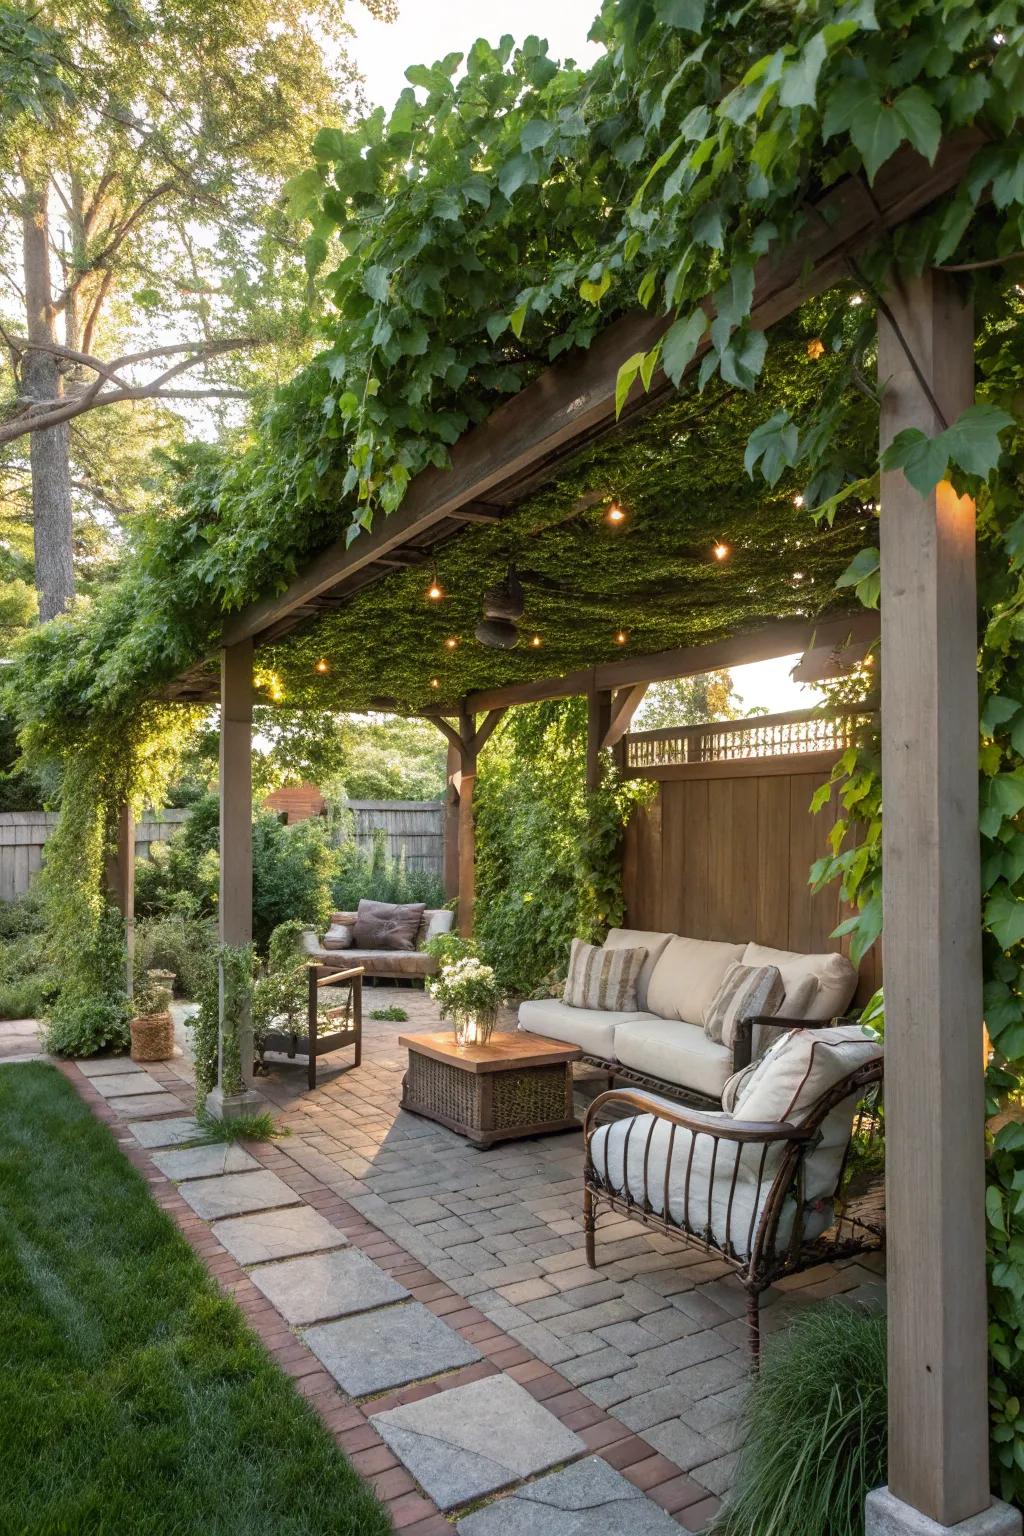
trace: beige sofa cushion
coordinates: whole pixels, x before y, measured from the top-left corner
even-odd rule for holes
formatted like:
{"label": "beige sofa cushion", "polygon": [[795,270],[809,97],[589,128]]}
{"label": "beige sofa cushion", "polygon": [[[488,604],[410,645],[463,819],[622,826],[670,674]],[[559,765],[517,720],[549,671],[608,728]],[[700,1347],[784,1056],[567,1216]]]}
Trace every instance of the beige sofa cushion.
{"label": "beige sofa cushion", "polygon": [[622,1064],[644,1074],[669,1081],[713,1098],[719,1098],[732,1072],[732,1052],[720,1043],[709,1039],[700,1025],[649,1017],[619,1024],[614,1031],[615,1055]]}
{"label": "beige sofa cushion", "polygon": [[[829,1019],[843,1014],[853,998],[857,983],[857,972],[847,957],[834,952],[809,955],[770,948],[749,942],[742,955],[743,964],[751,966],[773,965],[779,968],[786,991],[786,997],[779,1011],[783,1016],[801,1017],[813,1020]],[[799,983],[804,982],[810,977],[816,984],[816,996],[796,1012],[793,1005],[803,1001],[794,996]]]}
{"label": "beige sofa cushion", "polygon": [[327,950],[342,950],[352,948],[354,941],[353,927],[346,925],[332,923],[322,938],[322,947]]}
{"label": "beige sofa cushion", "polygon": [[734,961],[729,967],[715,998],[705,1014],[704,1029],[709,1038],[733,1049],[738,1023],[748,1017],[770,1016],[777,1013],[784,997],[784,988],[778,968],[773,966],[750,967]]}
{"label": "beige sofa cushion", "polygon": [[[730,965],[743,959],[744,945],[673,937],[663,951],[656,964],[647,989],[647,1007],[650,1012],[664,1019],[683,1021],[703,1028],[705,1013],[713,1001]],[[774,963],[769,961],[748,961],[749,964]]]}
{"label": "beige sofa cushion", "polygon": [[649,1008],[648,991],[650,980],[659,959],[674,935],[666,933],[618,928],[611,928],[603,944],[606,949],[630,948],[645,948],[646,957],[637,979],[637,1007],[645,1011]]}
{"label": "beige sofa cushion", "polygon": [[606,1059],[615,1059],[615,1026],[640,1021],[658,1022],[648,1015],[636,1012],[599,1010],[570,1007],[560,1000],[546,998],[526,1001],[520,1005],[518,1019],[519,1029],[578,1045],[588,1054]]}

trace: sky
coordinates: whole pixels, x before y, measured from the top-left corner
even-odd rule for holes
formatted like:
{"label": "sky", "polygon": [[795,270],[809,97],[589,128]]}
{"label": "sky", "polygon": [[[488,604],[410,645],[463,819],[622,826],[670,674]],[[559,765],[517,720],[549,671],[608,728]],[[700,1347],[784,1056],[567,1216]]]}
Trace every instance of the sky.
{"label": "sky", "polygon": [[[374,20],[359,6],[349,7],[348,18],[357,32],[351,51],[365,79],[366,93],[372,105],[392,106],[406,83],[403,72],[412,63],[431,63],[451,52],[465,52],[481,34],[494,43],[507,32],[519,41],[532,34],[547,38],[551,55],[587,65],[600,50],[586,39],[600,0],[484,0],[399,0],[399,18],[389,25]],[[774,713],[810,707],[821,699],[819,691],[793,683],[789,675],[799,658],[794,656],[733,668],[734,686],[745,708],[762,708]]]}
{"label": "sky", "polygon": [[366,93],[372,104],[390,108],[405,85],[404,71],[410,64],[432,63],[452,52],[465,52],[480,35],[494,44],[506,33],[521,41],[533,33],[548,40],[550,54],[561,59],[570,57],[583,64],[591,62],[600,51],[586,39],[599,6],[599,0],[487,0],[482,4],[477,0],[399,0],[399,19],[390,25],[375,21],[357,4],[347,8],[347,20],[355,27],[356,37],[351,52],[365,78]]}

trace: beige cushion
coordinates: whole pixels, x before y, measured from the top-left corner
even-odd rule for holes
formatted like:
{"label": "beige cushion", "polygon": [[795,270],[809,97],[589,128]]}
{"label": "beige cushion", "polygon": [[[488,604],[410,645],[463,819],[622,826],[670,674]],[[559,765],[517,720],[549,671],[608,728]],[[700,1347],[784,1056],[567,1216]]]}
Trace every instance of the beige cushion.
{"label": "beige cushion", "polygon": [[526,1001],[520,1005],[518,1018],[519,1028],[541,1035],[579,1045],[587,1054],[610,1060],[614,1059],[616,1025],[645,1020],[658,1022],[639,1012],[592,1010],[570,1007],[560,1000],[546,998]]}
{"label": "beige cushion", "polygon": [[646,950],[646,957],[637,979],[637,1007],[643,1010],[649,1009],[648,992],[650,980],[658,960],[674,935],[666,933],[617,928],[612,928],[605,939],[604,947],[608,949],[623,948],[642,948]]}
{"label": "beige cushion", "polygon": [[[673,937],[663,951],[655,967],[648,986],[647,997],[648,1010],[662,1018],[679,1020],[703,1027],[705,1013],[714,999],[729,966],[743,958],[744,945]],[[772,963],[758,961],[749,963]]]}
{"label": "beige cushion", "polygon": [[321,942],[324,949],[333,950],[342,950],[351,948],[354,942],[353,928],[347,925],[332,923],[331,927],[325,933]]}
{"label": "beige cushion", "polygon": [[425,907],[425,903],[393,904],[362,899],[358,904],[354,933],[356,944],[359,948],[371,950],[385,949],[410,952],[415,950],[417,936]]}
{"label": "beige cushion", "polygon": [[638,1012],[636,981],[647,952],[642,948],[598,948],[575,938],[571,945],[569,967],[562,1000],[571,1007],[628,1012]]}
{"label": "beige cushion", "polygon": [[729,967],[714,1000],[705,1014],[704,1027],[708,1037],[733,1049],[737,1026],[744,1018],[773,1015],[778,1011],[784,996],[784,988],[778,968],[773,966],[750,967],[736,962]]}
{"label": "beige cushion", "polygon": [[[786,991],[786,997],[779,1011],[782,1015],[818,1020],[829,1019],[843,1014],[851,1001],[857,985],[857,972],[847,957],[834,952],[808,955],[775,949],[751,943],[746,946],[742,956],[743,963],[750,966],[773,965],[778,966]],[[816,994],[808,1006],[792,1011],[791,997],[796,987],[810,976],[816,984]]]}
{"label": "beige cushion", "polygon": [[702,1026],[649,1017],[617,1025],[614,1034],[615,1055],[622,1064],[644,1074],[663,1079],[716,1099],[720,1097],[732,1071],[732,1052],[720,1043],[708,1039]]}
{"label": "beige cushion", "polygon": [[731,1083],[725,1096],[736,1119],[759,1122],[786,1122],[798,1124],[832,1088],[851,1072],[882,1057],[882,1044],[854,1025],[810,1030],[794,1030],[781,1038],[743,1079],[734,1093]]}
{"label": "beige cushion", "polygon": [[427,909],[423,912],[417,937],[417,949],[421,948],[433,938],[450,932],[452,928],[454,919],[454,912],[446,907],[441,909]]}
{"label": "beige cushion", "polygon": [[331,924],[354,927],[357,915],[355,911],[347,911],[345,912],[336,912],[331,914]]}

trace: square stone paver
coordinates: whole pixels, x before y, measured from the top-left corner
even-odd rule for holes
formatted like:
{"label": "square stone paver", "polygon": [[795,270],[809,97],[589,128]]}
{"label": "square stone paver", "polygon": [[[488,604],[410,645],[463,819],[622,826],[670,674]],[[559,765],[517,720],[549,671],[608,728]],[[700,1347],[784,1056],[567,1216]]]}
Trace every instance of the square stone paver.
{"label": "square stone paver", "polygon": [[440,1509],[451,1509],[576,1456],[587,1448],[582,1439],[566,1428],[522,1387],[506,1376],[495,1376],[409,1403],[371,1417],[377,1431]]}
{"label": "square stone paver", "polygon": [[103,1077],[121,1074],[140,1074],[145,1072],[144,1065],[135,1062],[129,1057],[103,1057],[76,1061],[75,1065],[83,1075],[90,1078]]}
{"label": "square stone paver", "polygon": [[239,1263],[247,1265],[344,1246],[348,1241],[344,1234],[312,1208],[300,1205],[222,1221],[212,1227],[214,1234]]}
{"label": "square stone paver", "polygon": [[261,1165],[243,1148],[231,1143],[213,1143],[195,1147],[154,1153],[152,1161],[167,1177],[177,1181],[256,1169]]}
{"label": "square stone paver", "polygon": [[108,1106],[122,1117],[146,1115],[163,1115],[172,1110],[179,1110],[183,1107],[180,1102],[172,1093],[165,1091],[156,1093],[145,1090],[142,1093],[107,1099]]}
{"label": "square stone paver", "polygon": [[93,1077],[92,1081],[96,1092],[108,1099],[125,1095],[141,1095],[166,1092],[164,1087],[145,1071],[129,1070],[118,1070],[117,1072]]}
{"label": "square stone paver", "polygon": [[[405,1384],[479,1361],[479,1352],[424,1305],[414,1302],[359,1314],[314,1327],[304,1333],[304,1339],[346,1393],[356,1397]],[[264,1271],[252,1271],[254,1281]],[[452,1395],[442,1392],[434,1401]]]}
{"label": "square stone paver", "polygon": [[197,1140],[202,1136],[202,1128],[193,1117],[177,1117],[158,1120],[129,1123],[127,1128],[143,1147],[150,1148],[176,1145]]}
{"label": "square stone paver", "polygon": [[205,1219],[212,1220],[218,1217],[242,1214],[253,1211],[300,1203],[300,1197],[275,1174],[267,1169],[253,1172],[237,1173],[182,1183],[179,1187],[179,1192],[196,1214]]}
{"label": "square stone paver", "polygon": [[409,1297],[408,1290],[357,1249],[345,1248],[266,1264],[253,1271],[251,1279],[291,1324],[298,1325],[323,1321],[366,1310]]}
{"label": "square stone paver", "polygon": [[631,1536],[680,1536],[680,1525],[607,1463],[597,1458],[589,1458],[516,1490],[456,1523],[457,1536],[621,1536],[627,1529]]}

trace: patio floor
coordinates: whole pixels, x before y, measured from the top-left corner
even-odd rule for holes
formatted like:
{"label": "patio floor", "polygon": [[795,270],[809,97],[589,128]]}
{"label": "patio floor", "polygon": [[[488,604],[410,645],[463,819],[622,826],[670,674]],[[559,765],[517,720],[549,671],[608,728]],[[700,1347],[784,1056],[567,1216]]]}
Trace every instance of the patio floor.
{"label": "patio floor", "polygon": [[[728,1486],[748,1364],[743,1290],[722,1265],[621,1218],[605,1216],[598,1227],[598,1271],[585,1267],[580,1212],[582,1138],[572,1133],[478,1150],[444,1128],[399,1111],[404,1032],[438,1027],[435,1005],[420,990],[373,988],[366,991],[363,1065],[347,1072],[348,1051],[320,1060],[318,1090],[307,1091],[304,1065],[279,1065],[257,1086],[293,1135],[276,1143],[239,1149],[174,1150],[190,1133],[191,1075],[186,1057],[142,1072],[122,1062],[86,1062],[71,1071],[100,1114],[130,1129],[132,1153],[150,1167],[154,1190],[266,1334],[268,1314],[279,1322],[285,1355],[300,1339],[307,1394],[331,1392],[318,1406],[358,1403],[358,1420],[339,1419],[338,1440],[387,1497],[397,1526],[421,1533],[456,1528],[462,1536],[489,1536],[491,1530],[569,1536],[584,1518],[587,1532],[618,1529],[626,1519],[653,1536],[663,1528],[701,1530]],[[794,1277],[765,1297],[764,1329],[777,1330],[797,1307],[838,1293],[876,1305],[883,1297],[879,1260],[871,1258]],[[17,1025],[0,1025],[0,1057],[32,1048],[32,1036]],[[405,1023],[372,1020],[369,1012],[393,1004],[409,1012]],[[501,1504],[476,1509],[481,1500],[510,1487]]]}

